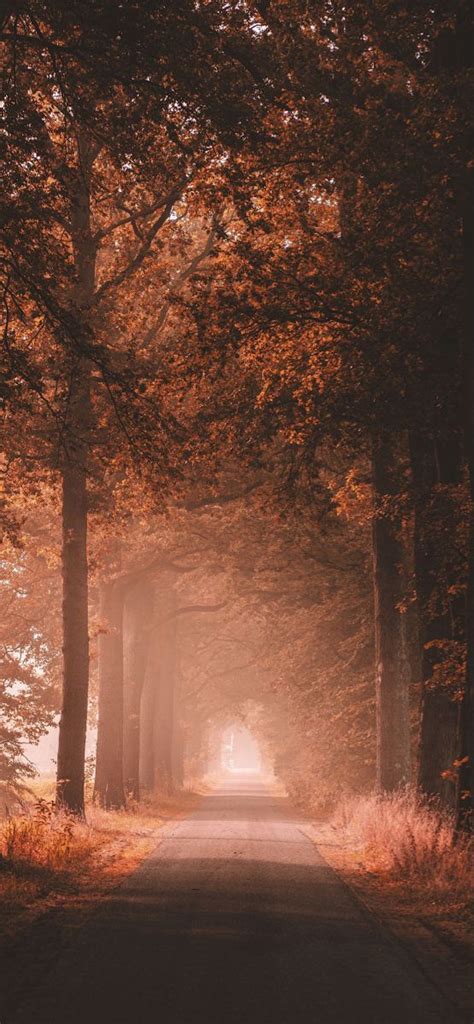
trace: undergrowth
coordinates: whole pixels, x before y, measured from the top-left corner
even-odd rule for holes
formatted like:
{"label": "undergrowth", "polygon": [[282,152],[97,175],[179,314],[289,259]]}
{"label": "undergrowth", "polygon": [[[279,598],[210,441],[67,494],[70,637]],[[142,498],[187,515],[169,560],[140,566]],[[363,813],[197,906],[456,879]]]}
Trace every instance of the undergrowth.
{"label": "undergrowth", "polygon": [[187,790],[172,795],[157,792],[140,803],[130,801],[126,808],[118,810],[105,810],[89,800],[86,807],[86,818],[82,819],[56,807],[54,800],[46,798],[55,792],[53,784],[48,780],[23,791],[12,811],[6,806],[6,817],[0,821],[0,906],[12,908],[17,904],[19,908],[45,894],[76,892],[108,886],[133,870],[156,845],[160,827],[168,820],[191,808],[196,800],[196,794]]}
{"label": "undergrowth", "polygon": [[365,868],[397,880],[404,881],[431,893],[446,894],[468,901],[472,884],[473,850],[472,841],[466,836],[455,836],[453,817],[436,803],[413,788],[407,788],[391,794],[345,798],[340,804],[334,820],[335,824],[343,827],[347,841],[358,851]]}
{"label": "undergrowth", "polygon": [[57,811],[53,803],[40,798],[30,810],[6,818],[0,828],[0,866],[2,871],[20,875],[62,876],[64,881],[82,876],[89,871],[99,854],[101,843],[91,826],[64,811]]}

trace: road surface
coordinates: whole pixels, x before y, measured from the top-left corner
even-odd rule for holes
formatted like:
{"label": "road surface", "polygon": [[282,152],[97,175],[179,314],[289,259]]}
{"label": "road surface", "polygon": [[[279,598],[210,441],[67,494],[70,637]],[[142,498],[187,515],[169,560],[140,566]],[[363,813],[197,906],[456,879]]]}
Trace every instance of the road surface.
{"label": "road surface", "polygon": [[156,851],[125,884],[104,900],[44,982],[42,992],[30,995],[18,1020],[22,1024],[447,1024],[459,1020],[407,955],[388,935],[384,935],[320,856],[288,802],[273,795],[258,783],[245,779],[212,792],[189,818],[169,825]]}

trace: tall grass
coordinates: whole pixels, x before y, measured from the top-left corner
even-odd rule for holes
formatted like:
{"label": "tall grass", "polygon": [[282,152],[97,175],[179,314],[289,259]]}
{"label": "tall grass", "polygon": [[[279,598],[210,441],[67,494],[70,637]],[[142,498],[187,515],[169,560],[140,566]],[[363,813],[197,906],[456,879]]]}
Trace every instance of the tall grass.
{"label": "tall grass", "polygon": [[22,874],[32,873],[69,876],[82,875],[89,869],[98,851],[98,841],[89,827],[83,822],[64,811],[56,811],[54,804],[40,798],[30,812],[5,818],[0,828],[0,866],[4,870]]}
{"label": "tall grass", "polygon": [[80,819],[64,810],[57,810],[54,801],[40,796],[32,803],[25,803],[21,811],[18,803],[13,813],[7,807],[7,817],[0,822],[0,879],[8,874],[27,876],[54,875],[79,880],[91,872],[110,870],[111,863],[119,858],[125,865],[125,859],[141,858],[144,837],[153,840],[165,821],[194,806],[197,798],[194,792],[185,790],[171,795],[157,792],[140,803],[129,802],[126,808],[118,810],[105,810],[92,802],[87,805],[87,821]]}
{"label": "tall grass", "polygon": [[358,848],[365,867],[393,878],[406,881],[431,892],[446,893],[469,899],[472,883],[473,847],[469,837],[455,837],[453,818],[436,803],[412,788],[407,788],[392,794],[347,798],[340,803],[334,823],[343,827],[350,845]]}

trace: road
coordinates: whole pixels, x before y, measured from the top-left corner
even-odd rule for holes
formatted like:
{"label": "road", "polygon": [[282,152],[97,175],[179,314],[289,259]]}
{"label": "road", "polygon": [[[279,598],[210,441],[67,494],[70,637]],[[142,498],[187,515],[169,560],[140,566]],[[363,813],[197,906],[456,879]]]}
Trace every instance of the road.
{"label": "road", "polygon": [[255,781],[245,779],[213,791],[192,816],[168,826],[157,849],[125,884],[105,899],[45,980],[41,992],[31,995],[18,1020],[22,1024],[360,1024],[450,1024],[457,1020],[405,951],[379,929],[335,873],[325,863],[286,800],[276,797]]}

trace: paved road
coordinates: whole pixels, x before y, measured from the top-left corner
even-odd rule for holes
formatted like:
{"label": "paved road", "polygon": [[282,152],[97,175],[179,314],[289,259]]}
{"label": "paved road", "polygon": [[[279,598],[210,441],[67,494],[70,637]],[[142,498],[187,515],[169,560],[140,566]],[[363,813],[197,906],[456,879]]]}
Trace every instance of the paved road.
{"label": "paved road", "polygon": [[103,903],[44,984],[43,992],[34,996],[21,1017],[21,1024],[360,1024],[453,1024],[457,1019],[402,949],[379,931],[332,870],[323,861],[286,801],[275,797],[254,782],[244,780],[213,792],[193,815],[168,827],[159,848],[125,884]]}

